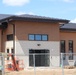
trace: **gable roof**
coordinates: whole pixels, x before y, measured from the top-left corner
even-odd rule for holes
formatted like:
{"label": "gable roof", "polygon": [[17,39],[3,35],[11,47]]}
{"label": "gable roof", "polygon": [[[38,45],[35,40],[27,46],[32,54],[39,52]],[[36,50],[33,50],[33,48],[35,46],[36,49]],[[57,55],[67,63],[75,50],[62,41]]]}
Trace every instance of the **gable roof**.
{"label": "gable roof", "polygon": [[20,20],[31,21],[44,22],[57,22],[68,23],[70,21],[65,19],[52,18],[43,16],[31,15],[26,14],[22,15],[10,15],[4,14],[0,14],[0,22],[6,21],[7,20],[11,20],[9,19],[14,20]]}

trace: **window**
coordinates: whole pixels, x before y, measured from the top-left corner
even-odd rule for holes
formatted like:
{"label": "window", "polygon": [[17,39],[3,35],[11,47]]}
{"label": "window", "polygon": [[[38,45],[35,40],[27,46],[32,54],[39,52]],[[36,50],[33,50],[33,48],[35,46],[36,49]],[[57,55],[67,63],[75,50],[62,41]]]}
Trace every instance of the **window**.
{"label": "window", "polygon": [[[61,40],[60,42],[60,46],[61,50],[60,48],[61,52],[62,53],[65,53],[65,40]],[[63,54],[63,60],[65,60],[65,56],[66,58],[65,54]]]}
{"label": "window", "polygon": [[9,49],[7,49],[7,53],[9,53]]}
{"label": "window", "polygon": [[14,53],[14,49],[11,49],[11,53],[15,54]]}
{"label": "window", "polygon": [[48,39],[48,35],[38,34],[30,34],[29,36],[29,40],[36,41],[47,41]]}
{"label": "window", "polygon": [[71,40],[69,40],[69,60],[73,60],[73,41]]}
{"label": "window", "polygon": [[[29,66],[34,66],[33,61],[33,54],[38,54],[36,55],[35,56],[35,67],[46,67],[50,66],[50,55],[45,55],[48,53],[50,53],[50,51],[46,49],[41,50],[43,49],[40,50],[36,50],[30,49],[29,52],[30,56],[29,54]],[[42,55],[42,53],[43,53],[43,54]]]}
{"label": "window", "polygon": [[7,35],[7,41],[9,41],[13,40],[13,34],[9,34],[11,35]]}
{"label": "window", "polygon": [[61,40],[60,43],[61,53],[65,53],[65,40]]}
{"label": "window", "polygon": [[48,40],[48,36],[46,35],[42,35],[42,40],[47,41]]}
{"label": "window", "polygon": [[34,35],[29,35],[29,40],[34,40]]}
{"label": "window", "polygon": [[[9,53],[9,49],[7,49],[7,53]],[[9,60],[9,57],[7,57],[7,60]]]}
{"label": "window", "polygon": [[41,35],[35,35],[35,40],[40,41],[41,41]]}

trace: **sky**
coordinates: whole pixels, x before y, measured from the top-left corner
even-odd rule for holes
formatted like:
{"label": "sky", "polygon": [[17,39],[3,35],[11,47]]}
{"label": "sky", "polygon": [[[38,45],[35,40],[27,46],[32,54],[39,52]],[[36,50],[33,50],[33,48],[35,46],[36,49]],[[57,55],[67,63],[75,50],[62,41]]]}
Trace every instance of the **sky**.
{"label": "sky", "polygon": [[42,16],[50,17],[55,18],[65,19],[72,20],[70,21],[76,23],[76,0],[0,0],[0,14],[16,14],[14,15],[28,14]]}

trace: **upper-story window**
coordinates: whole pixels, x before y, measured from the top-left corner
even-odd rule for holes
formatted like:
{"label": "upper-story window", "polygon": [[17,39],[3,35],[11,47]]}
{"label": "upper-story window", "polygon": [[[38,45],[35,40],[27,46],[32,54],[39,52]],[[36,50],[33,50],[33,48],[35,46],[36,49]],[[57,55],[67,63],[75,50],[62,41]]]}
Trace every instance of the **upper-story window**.
{"label": "upper-story window", "polygon": [[33,40],[38,41],[47,41],[48,39],[48,35],[44,34],[30,34],[29,36],[29,40],[35,41]]}
{"label": "upper-story window", "polygon": [[48,36],[46,35],[42,35],[42,40],[46,41],[47,39],[48,41]]}
{"label": "upper-story window", "polygon": [[41,38],[42,35],[35,35],[35,40],[39,41],[43,40]]}
{"label": "upper-story window", "polygon": [[34,35],[32,34],[29,35],[29,40],[34,40]]}
{"label": "upper-story window", "polygon": [[9,41],[13,40],[13,34],[9,34],[8,36],[7,34],[7,41]]}

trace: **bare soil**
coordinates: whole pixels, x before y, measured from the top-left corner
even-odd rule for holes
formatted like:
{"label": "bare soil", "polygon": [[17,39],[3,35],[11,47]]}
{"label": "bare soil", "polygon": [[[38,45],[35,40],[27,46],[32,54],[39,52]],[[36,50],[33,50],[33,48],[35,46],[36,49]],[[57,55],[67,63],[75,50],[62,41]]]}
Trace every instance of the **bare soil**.
{"label": "bare soil", "polygon": [[[63,75],[62,73],[62,69],[43,69],[39,70],[41,69],[37,70],[36,69],[36,73],[34,70],[35,69],[31,70],[26,70],[18,71],[6,72],[5,75]],[[74,69],[64,69],[64,75],[72,75],[76,75],[76,68]]]}

